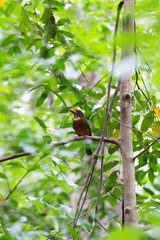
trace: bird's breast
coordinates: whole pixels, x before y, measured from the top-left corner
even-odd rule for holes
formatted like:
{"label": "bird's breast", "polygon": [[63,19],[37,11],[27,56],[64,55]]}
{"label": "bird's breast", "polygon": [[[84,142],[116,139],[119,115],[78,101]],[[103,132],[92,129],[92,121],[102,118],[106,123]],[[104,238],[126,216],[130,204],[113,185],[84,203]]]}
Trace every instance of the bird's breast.
{"label": "bird's breast", "polygon": [[88,136],[90,135],[90,131],[84,120],[85,119],[74,119],[73,122],[73,127],[76,132],[78,136],[84,136],[84,135]]}

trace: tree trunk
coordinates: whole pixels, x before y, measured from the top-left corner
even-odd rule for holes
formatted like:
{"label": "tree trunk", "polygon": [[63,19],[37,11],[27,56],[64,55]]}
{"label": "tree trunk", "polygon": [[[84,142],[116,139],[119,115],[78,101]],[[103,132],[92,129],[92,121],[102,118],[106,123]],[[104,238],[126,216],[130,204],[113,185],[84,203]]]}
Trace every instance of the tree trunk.
{"label": "tree trunk", "polygon": [[124,224],[135,225],[137,224],[136,200],[135,183],[135,170],[133,158],[132,132],[132,99],[131,95],[132,75],[133,60],[134,42],[134,16],[135,0],[124,0],[124,11],[123,28],[124,36],[123,34],[124,43],[123,41],[122,55],[120,75],[120,119],[121,123],[120,128],[120,147],[122,156],[123,164],[123,174],[124,188],[123,192],[124,196],[124,208],[123,212],[124,216]]}

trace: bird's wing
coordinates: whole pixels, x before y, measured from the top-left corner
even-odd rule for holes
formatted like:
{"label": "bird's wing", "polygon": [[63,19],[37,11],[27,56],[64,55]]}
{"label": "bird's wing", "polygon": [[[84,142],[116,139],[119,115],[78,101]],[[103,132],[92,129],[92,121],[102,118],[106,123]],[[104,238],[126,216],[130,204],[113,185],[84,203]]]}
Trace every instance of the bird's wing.
{"label": "bird's wing", "polygon": [[86,125],[89,129],[90,133],[90,137],[92,135],[91,130],[89,124],[85,118],[84,121]]}

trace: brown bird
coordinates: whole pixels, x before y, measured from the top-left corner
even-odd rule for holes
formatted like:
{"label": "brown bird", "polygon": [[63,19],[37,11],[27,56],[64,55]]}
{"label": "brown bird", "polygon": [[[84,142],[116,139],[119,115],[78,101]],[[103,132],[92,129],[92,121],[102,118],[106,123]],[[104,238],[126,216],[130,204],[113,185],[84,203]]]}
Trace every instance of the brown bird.
{"label": "brown bird", "polygon": [[[73,123],[73,128],[76,132],[78,136],[90,136],[92,135],[90,127],[87,121],[84,116],[83,112],[80,110],[75,110],[69,109],[68,111],[72,112],[74,116]],[[92,155],[92,151],[91,148],[86,148],[86,151],[87,155]]]}

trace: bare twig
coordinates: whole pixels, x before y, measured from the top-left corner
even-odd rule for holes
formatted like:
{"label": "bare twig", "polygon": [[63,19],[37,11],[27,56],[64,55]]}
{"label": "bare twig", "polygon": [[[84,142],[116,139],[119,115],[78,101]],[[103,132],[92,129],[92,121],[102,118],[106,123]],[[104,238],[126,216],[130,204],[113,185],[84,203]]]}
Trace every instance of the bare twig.
{"label": "bare twig", "polygon": [[80,214],[82,210],[87,197],[88,191],[90,184],[93,174],[93,171],[89,180],[86,188],[86,192],[82,203],[81,207],[79,211],[79,215]]}
{"label": "bare twig", "polygon": [[137,158],[145,152],[155,143],[160,139],[160,135],[157,139],[154,140],[156,141],[154,141],[147,147],[133,158],[132,160],[135,161],[136,157]]}
{"label": "bare twig", "polygon": [[95,214],[93,224],[89,234],[89,238],[88,238],[89,240],[92,233],[94,228],[97,221],[98,209],[99,202],[101,190],[103,182],[103,172],[104,158],[104,144],[102,150],[101,166],[101,172],[100,183],[98,191],[97,199],[95,209]]}
{"label": "bare twig", "polygon": [[158,80],[154,74],[150,66],[146,60],[138,47],[136,47],[136,48],[140,54],[142,58],[148,67],[150,71],[151,72],[153,77],[154,77],[157,82]]}
{"label": "bare twig", "polygon": [[108,230],[97,220],[96,221],[100,226],[101,227],[108,233],[110,234]]}
{"label": "bare twig", "polygon": [[104,184],[105,183],[102,184],[103,186],[106,190],[108,192],[118,200],[121,202],[122,202],[122,200],[113,194]]}
{"label": "bare twig", "polygon": [[[77,216],[79,209],[80,203],[82,199],[83,194],[88,185],[89,181],[90,183],[90,178],[91,178],[93,174],[94,168],[96,164],[98,156],[94,154],[93,157],[91,166],[90,171],[89,171],[84,184],[80,193],[80,195],[77,203],[75,215],[73,220],[72,225],[74,227],[76,226]],[[70,239],[70,235],[69,234],[68,239]],[[84,205],[84,202],[83,203]]]}
{"label": "bare twig", "polygon": [[117,94],[119,89],[120,82],[119,80],[114,94],[111,103],[109,107],[109,105],[110,93],[112,80],[115,66],[116,54],[116,39],[117,35],[118,27],[120,12],[124,3],[125,2],[121,1],[118,6],[116,20],[115,28],[114,33],[114,51],[113,55],[112,66],[111,73],[108,86],[107,97],[106,111],[105,120],[105,124],[104,126],[102,135],[101,140],[97,149],[97,152],[99,152],[104,138],[106,135],[107,137],[108,125],[110,114],[110,112],[113,106],[115,99],[115,98]]}
{"label": "bare twig", "polygon": [[[110,114],[110,117],[116,122],[122,125],[135,131],[138,132],[142,133],[151,138],[155,140],[155,137],[152,136],[148,134],[147,133],[137,129],[125,124],[120,121],[116,119]],[[157,141],[158,141],[158,140],[157,139]]]}
{"label": "bare twig", "polygon": [[[69,222],[60,229],[55,233],[44,240],[48,240],[55,236],[66,228],[67,225],[68,227],[68,225],[73,223],[73,221],[71,221]],[[83,217],[95,209],[95,207],[93,207],[93,208],[84,213],[78,217],[77,217],[76,221],[77,220]]]}
{"label": "bare twig", "polygon": [[[148,98],[144,92],[140,87],[138,81],[138,73],[139,71],[139,74],[143,82],[143,83],[145,87],[144,81],[141,75],[140,74],[139,70],[137,67],[135,68],[136,80],[136,84],[138,88],[138,89],[144,96],[149,104],[151,105],[151,101],[150,98]],[[138,71],[136,70],[138,69]],[[148,94],[148,91],[147,92]]]}
{"label": "bare twig", "polygon": [[124,3],[125,2],[121,1],[118,6],[116,20],[115,28],[114,33],[114,50],[112,63],[112,67],[110,77],[108,86],[107,99],[106,112],[108,112],[109,108],[110,93],[112,80],[115,66],[116,54],[116,42],[118,27],[119,22],[120,12]]}
{"label": "bare twig", "polygon": [[24,156],[31,155],[31,153],[27,152],[21,152],[23,153],[19,153],[10,155],[0,158],[0,162],[5,162],[5,161],[17,158]]}
{"label": "bare twig", "polygon": [[[101,137],[95,136],[77,136],[63,141],[57,142],[54,143],[54,141],[50,146],[52,147],[64,145],[73,141],[79,141],[83,140],[88,139],[95,141],[100,141],[101,139]],[[119,143],[117,139],[111,138],[107,138],[107,137],[103,139],[104,142],[115,143],[117,145],[119,145]]]}
{"label": "bare twig", "polygon": [[[95,136],[78,136],[62,141],[58,142],[54,142],[48,147],[52,148],[58,146],[64,145],[73,141],[79,141],[87,139],[90,139],[94,141],[100,141],[101,139],[101,137]],[[24,156],[31,155],[34,153],[25,152],[21,152],[23,153],[19,153],[10,155],[0,158],[0,162],[5,162],[5,161],[21,157]],[[110,138],[104,138],[103,141],[106,142],[113,143],[117,145],[119,145],[118,139]],[[35,153],[37,152],[36,150]]]}

